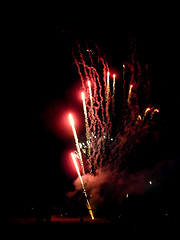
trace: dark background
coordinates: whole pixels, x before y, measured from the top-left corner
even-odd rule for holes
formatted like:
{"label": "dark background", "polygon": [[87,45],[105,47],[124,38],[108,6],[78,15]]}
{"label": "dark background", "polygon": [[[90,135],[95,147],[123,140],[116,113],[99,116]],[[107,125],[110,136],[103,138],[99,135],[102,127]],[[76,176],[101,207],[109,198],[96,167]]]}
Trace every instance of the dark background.
{"label": "dark background", "polygon": [[5,96],[4,98],[7,122],[6,134],[7,144],[6,156],[7,172],[5,179],[6,199],[8,215],[17,214],[22,208],[34,206],[37,202],[48,201],[52,207],[56,205],[63,207],[66,202],[66,193],[72,189],[73,176],[67,176],[64,166],[67,156],[65,152],[71,150],[73,146],[73,140],[70,135],[63,133],[62,128],[58,130],[57,120],[68,109],[78,110],[79,106],[71,89],[78,89],[80,82],[79,78],[73,67],[72,48],[75,38],[83,45],[85,40],[91,40],[99,46],[105,54],[110,67],[120,69],[123,61],[127,59],[131,40],[135,37],[140,53],[143,57],[145,62],[149,64],[151,72],[150,80],[152,99],[152,105],[160,109],[160,114],[162,125],[163,137],[159,143],[160,151],[157,155],[175,162],[176,171],[164,177],[165,183],[162,187],[162,198],[166,196],[169,200],[169,204],[173,204],[179,189],[178,181],[179,163],[179,88],[177,54],[178,50],[176,21],[165,16],[159,16],[155,20],[152,14],[148,21],[143,17],[138,20],[135,18],[128,22],[128,15],[124,20],[117,17],[107,23],[99,20],[89,23],[84,21],[65,23],[60,19],[58,13],[52,16],[39,14],[35,17],[30,14],[12,17],[9,21],[7,48],[8,67],[7,67]]}

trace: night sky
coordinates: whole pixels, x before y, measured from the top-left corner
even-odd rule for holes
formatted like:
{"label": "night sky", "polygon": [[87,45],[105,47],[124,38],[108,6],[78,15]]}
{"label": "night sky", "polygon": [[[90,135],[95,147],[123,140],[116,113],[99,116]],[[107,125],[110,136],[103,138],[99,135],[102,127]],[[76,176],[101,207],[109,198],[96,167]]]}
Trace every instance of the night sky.
{"label": "night sky", "polygon": [[81,112],[75,91],[79,89],[81,85],[79,77],[73,64],[72,49],[74,39],[78,40],[83,47],[85,42],[90,40],[98,45],[104,52],[110,67],[117,69],[121,68],[123,61],[127,59],[131,39],[135,37],[141,54],[150,67],[151,98],[152,106],[156,106],[160,111],[162,137],[155,147],[154,158],[169,160],[174,167],[162,176],[164,181],[160,189],[162,196],[166,196],[170,203],[174,203],[179,190],[179,116],[180,103],[178,93],[178,81],[176,55],[178,46],[176,38],[177,32],[176,28],[160,21],[155,23],[142,24],[136,23],[126,23],[122,24],[120,19],[108,26],[101,21],[93,24],[75,23],[68,24],[62,23],[58,17],[48,18],[23,22],[23,18],[18,25],[12,23],[15,28],[10,35],[9,44],[10,52],[9,56],[10,62],[7,72],[7,86],[4,101],[6,105],[8,128],[7,135],[7,152],[6,156],[7,172],[5,180],[7,195],[7,210],[11,213],[25,207],[33,206],[40,201],[48,201],[53,206],[64,206],[66,201],[66,193],[73,188],[73,182],[74,176],[68,176],[64,166],[67,156],[67,152],[74,148],[73,136],[69,130],[59,125],[63,119],[63,114],[70,110]]}

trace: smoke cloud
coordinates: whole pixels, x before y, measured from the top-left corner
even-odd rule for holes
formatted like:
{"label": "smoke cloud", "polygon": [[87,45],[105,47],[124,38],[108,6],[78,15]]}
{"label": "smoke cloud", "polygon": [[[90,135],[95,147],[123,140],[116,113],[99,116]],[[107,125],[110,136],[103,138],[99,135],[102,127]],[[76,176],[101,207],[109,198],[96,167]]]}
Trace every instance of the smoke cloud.
{"label": "smoke cloud", "polygon": [[[172,168],[172,161],[167,161],[163,162],[160,162],[150,169],[144,169],[134,172],[130,172],[127,168],[119,172],[116,167],[112,168],[112,165],[108,165],[103,167],[100,171],[96,172],[96,175],[89,174],[89,173],[82,176],[91,204],[92,208],[97,210],[99,207],[116,202],[116,204],[120,204],[128,197],[132,195],[141,195],[143,194],[155,185],[156,186],[162,183],[163,179],[162,178],[162,173],[164,169],[168,168]],[[77,194],[78,192],[82,190],[81,184],[79,179],[76,179],[73,184],[74,184],[75,190],[67,193],[67,196],[71,198]]]}

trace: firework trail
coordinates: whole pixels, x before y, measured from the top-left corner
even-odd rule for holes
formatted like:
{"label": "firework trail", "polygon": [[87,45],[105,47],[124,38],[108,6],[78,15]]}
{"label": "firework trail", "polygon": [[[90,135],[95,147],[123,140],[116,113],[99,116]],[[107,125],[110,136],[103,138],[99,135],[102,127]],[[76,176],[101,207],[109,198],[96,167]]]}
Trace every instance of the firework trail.
{"label": "firework trail", "polygon": [[92,92],[91,87],[91,83],[89,80],[88,83],[89,92],[90,100],[91,111],[92,119],[92,125],[94,122],[94,114],[93,105]]}
{"label": "firework trail", "polygon": [[112,118],[114,116],[115,106],[115,83],[116,79],[115,81],[116,76],[117,75],[113,74],[113,88],[112,101]]}
{"label": "firework trail", "polygon": [[89,159],[90,156],[90,144],[89,129],[89,125],[88,121],[87,110],[85,100],[85,95],[83,91],[81,94],[81,95],[83,103],[83,107],[85,120],[86,134],[86,141],[88,148],[88,150],[87,155]]}
{"label": "firework trail", "polygon": [[159,109],[154,109],[151,114],[151,121],[153,117],[153,116],[155,112],[159,113]]}
{"label": "firework trail", "polygon": [[[82,148],[89,149],[86,151],[86,159],[89,164],[89,172],[94,178],[100,176],[106,167],[118,173],[119,178],[123,177],[121,173],[122,169],[126,168],[127,163],[126,162],[127,158],[133,151],[137,144],[139,144],[149,131],[150,127],[150,121],[155,113],[159,113],[158,109],[146,107],[149,105],[148,93],[149,83],[146,73],[147,67],[143,68],[137,58],[136,51],[131,54],[129,62],[123,65],[122,79],[120,79],[123,89],[118,89],[119,85],[115,86],[116,84],[115,74],[113,75],[110,72],[107,62],[105,58],[96,45],[96,52],[89,49],[85,51],[84,57],[81,51],[80,45],[78,43],[78,50],[73,52],[74,62],[77,67],[79,75],[81,80],[83,93],[82,94],[83,106],[85,121],[86,139],[81,149],[80,148],[71,113],[69,117],[75,140],[77,150],[82,169],[82,173],[86,176],[81,153]],[[115,94],[118,101],[117,103],[120,107],[116,108],[120,112],[115,112]],[[142,95],[139,97],[138,92],[144,92],[143,101],[141,101]],[[90,65],[86,64],[90,58]],[[89,52],[94,52],[93,57]],[[127,70],[125,75],[125,66]],[[110,89],[112,89],[112,97],[111,94]],[[129,85],[129,89],[125,87]],[[111,81],[111,74],[113,79]],[[93,193],[91,197],[93,199]],[[88,186],[87,182],[86,189]]]}
{"label": "firework trail", "polygon": [[85,187],[85,186],[83,182],[83,180],[80,173],[78,165],[76,161],[76,157],[74,153],[71,153],[71,156],[77,172],[79,178],[82,186],[83,192],[84,193],[87,205],[87,207],[89,211],[91,218],[94,219],[94,216],[92,211],[91,206],[89,202]]}
{"label": "firework trail", "polygon": [[123,64],[123,92],[124,104],[125,106],[125,64]]}
{"label": "firework trail", "polygon": [[85,174],[84,166],[82,158],[82,156],[80,148],[78,139],[76,131],[74,124],[74,120],[71,113],[70,115],[69,113],[69,119],[72,129],[74,136],[75,141],[77,150],[79,157],[80,160],[82,173]]}
{"label": "firework trail", "polygon": [[107,72],[107,93],[106,98],[107,104],[109,101],[110,87],[109,80],[110,76],[110,72]]}
{"label": "firework trail", "polygon": [[130,102],[131,95],[132,91],[133,85],[131,84],[129,88],[128,99],[127,101],[129,105]]}
{"label": "firework trail", "polygon": [[143,120],[143,122],[145,118],[147,114],[147,113],[151,111],[151,108],[148,107],[148,109],[147,107],[144,113]]}

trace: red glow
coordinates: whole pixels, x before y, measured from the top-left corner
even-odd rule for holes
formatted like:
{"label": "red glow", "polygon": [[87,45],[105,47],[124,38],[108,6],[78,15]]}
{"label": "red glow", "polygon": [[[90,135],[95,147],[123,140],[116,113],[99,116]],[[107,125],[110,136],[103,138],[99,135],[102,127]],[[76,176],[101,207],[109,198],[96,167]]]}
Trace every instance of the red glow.
{"label": "red glow", "polygon": [[[82,117],[80,110],[78,113],[77,109],[67,104],[63,104],[65,103],[60,101],[58,102],[56,101],[52,103],[49,103],[44,111],[41,115],[42,120],[45,127],[49,131],[56,135],[59,139],[63,139],[63,141],[72,138],[72,129],[68,118],[69,113],[71,113],[73,117],[74,122],[76,126],[77,131],[85,130],[83,129],[84,125],[80,122]],[[81,99],[80,103],[82,106],[82,99],[80,98]],[[79,92],[79,96],[81,96],[80,94]]]}

